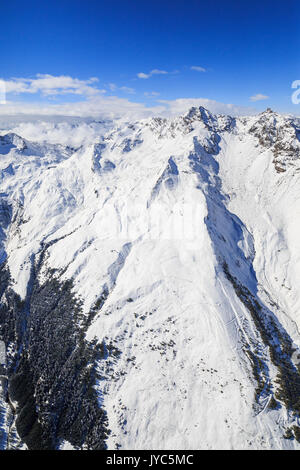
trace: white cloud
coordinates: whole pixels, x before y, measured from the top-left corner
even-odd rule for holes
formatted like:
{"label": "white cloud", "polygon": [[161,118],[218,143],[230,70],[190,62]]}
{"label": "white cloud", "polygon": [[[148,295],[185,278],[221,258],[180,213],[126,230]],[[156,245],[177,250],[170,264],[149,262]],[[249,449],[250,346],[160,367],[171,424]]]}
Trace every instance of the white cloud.
{"label": "white cloud", "polygon": [[133,119],[139,119],[160,114],[165,108],[162,104],[151,108],[141,103],[136,103],[132,102],[127,99],[114,96],[94,96],[85,100],[70,103],[54,104],[29,103],[21,102],[6,102],[6,104],[0,106],[0,115],[17,115],[54,116],[67,116],[90,117],[108,119],[124,118]]}
{"label": "white cloud", "polygon": [[6,100],[5,85],[4,81],[0,79],[0,104],[5,104]]}
{"label": "white cloud", "polygon": [[129,94],[135,94],[135,90],[133,88],[125,86],[121,86],[123,87],[118,88],[122,91]]}
{"label": "white cloud", "polygon": [[[40,94],[49,98],[59,95],[64,95],[68,94],[79,95],[89,98],[95,96],[106,93],[106,89],[100,89],[97,87],[98,79],[97,77],[92,77],[86,80],[82,80],[68,76],[57,76],[37,74],[35,78],[13,78],[9,80],[1,80],[2,86],[6,94]],[[134,88],[123,86],[119,87],[113,83],[109,83],[106,87],[113,92],[118,90],[124,93],[133,94],[135,93]]]}
{"label": "white cloud", "polygon": [[42,116],[46,119],[55,116],[68,116],[84,118],[111,119],[141,119],[155,116],[170,117],[174,117],[186,112],[193,106],[204,106],[212,112],[217,113],[235,115],[247,115],[254,114],[258,111],[250,107],[242,107],[231,104],[227,104],[204,98],[184,98],[173,100],[157,100],[155,105],[150,107],[142,103],[131,102],[130,100],[113,96],[92,96],[85,100],[77,102],[58,104],[48,104],[16,102],[8,102],[4,105],[0,105],[0,116],[24,116],[24,120],[31,115],[38,116]]}
{"label": "white cloud", "polygon": [[91,143],[99,140],[99,136],[109,128],[109,123],[105,126],[100,123],[93,123],[81,121],[68,122],[68,118],[64,117],[62,122],[53,122],[45,120],[35,120],[19,122],[12,122],[12,127],[8,122],[7,127],[10,131],[22,136],[26,139],[36,142],[46,142],[54,144],[59,143],[65,145],[69,145],[74,147],[78,147],[88,141]]}
{"label": "white cloud", "polygon": [[[26,118],[30,116],[44,116],[48,121],[50,117],[61,116],[78,117],[82,119],[90,118],[111,119],[140,119],[155,116],[174,116],[185,113],[192,106],[203,106],[215,113],[220,113],[236,115],[241,114],[254,114],[255,110],[230,104],[226,104],[203,98],[183,98],[172,100],[155,100],[153,106],[148,106],[144,103],[133,102],[127,99],[116,96],[103,96],[97,87],[98,81],[97,77],[92,77],[87,80],[81,80],[67,76],[39,75],[32,79],[16,78],[5,81],[6,89],[9,93],[20,94],[24,93],[31,94],[41,94],[51,99],[54,95],[72,93],[78,96],[78,100],[72,102],[52,103],[54,102],[43,103],[36,101],[32,102],[24,101],[7,101],[0,105],[0,116],[17,116]],[[115,83],[110,83],[105,87],[114,92],[120,91],[129,94],[135,93],[135,89],[125,86],[118,87]],[[154,68],[148,75],[167,74],[168,72]],[[156,91],[144,92],[144,96],[155,98],[160,95]]]}
{"label": "white cloud", "polygon": [[164,70],[154,69],[148,73],[145,73],[141,72],[137,74],[137,77],[143,79],[147,79],[151,77],[153,75],[164,75],[168,74],[168,72]]}
{"label": "white cloud", "polygon": [[40,93],[44,96],[50,96],[67,94],[71,94],[87,96],[91,96],[106,92],[105,90],[101,90],[94,85],[99,81],[96,77],[92,77],[87,80],[81,80],[67,76],[57,76],[37,74],[35,78],[31,79],[23,78],[15,78],[8,80],[4,80],[6,94],[12,93],[17,94],[26,93],[33,94]]}
{"label": "white cloud", "polygon": [[155,97],[160,95],[160,93],[158,92],[153,91],[151,92],[144,92],[145,97],[146,96]]}
{"label": "white cloud", "polygon": [[137,77],[142,79],[146,79],[150,77],[150,74],[146,74],[142,72],[141,72],[137,74]]}
{"label": "white cloud", "polygon": [[124,86],[119,87],[115,84],[114,83],[110,83],[109,82],[108,87],[110,90],[110,91],[114,92],[119,90],[125,93],[131,94],[135,94],[135,89],[130,87]]}
{"label": "white cloud", "polygon": [[191,66],[190,69],[194,71],[200,72],[204,72],[208,71],[203,67],[199,66]]}
{"label": "white cloud", "polygon": [[251,95],[250,100],[253,102],[269,99],[269,96],[261,94],[257,94],[252,96]]}
{"label": "white cloud", "polygon": [[108,87],[111,91],[115,91],[117,88],[116,84],[112,83],[110,83],[109,82]]}
{"label": "white cloud", "polygon": [[240,107],[232,104],[226,104],[203,98],[168,100],[160,100],[158,105],[150,107],[140,103],[133,103],[128,100],[110,96],[111,97],[96,96],[82,102],[56,105],[45,105],[17,103],[9,103],[0,107],[0,133],[10,130],[30,140],[40,142],[60,143],[77,147],[83,144],[87,141],[91,142],[98,141],[100,136],[115,124],[111,121],[120,119],[121,121],[136,120],[157,116],[166,117],[174,117],[184,114],[193,106],[203,106],[215,113],[237,115],[244,115],[257,114],[253,108]]}
{"label": "white cloud", "polygon": [[158,74],[168,74],[168,72],[163,70],[155,69],[150,72],[151,75]]}

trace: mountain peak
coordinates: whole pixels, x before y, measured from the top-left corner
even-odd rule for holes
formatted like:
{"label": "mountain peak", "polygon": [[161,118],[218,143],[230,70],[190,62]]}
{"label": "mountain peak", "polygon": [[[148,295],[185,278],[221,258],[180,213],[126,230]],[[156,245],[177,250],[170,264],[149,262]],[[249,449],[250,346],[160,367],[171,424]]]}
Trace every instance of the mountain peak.
{"label": "mountain peak", "polygon": [[278,114],[270,108],[269,106],[268,108],[259,114],[260,115],[265,115]]}
{"label": "mountain peak", "polygon": [[[299,212],[300,144],[292,121],[269,110],[259,116],[236,119],[227,115],[215,115],[203,107],[194,106],[183,116],[168,119],[154,118],[115,126],[102,136],[85,133],[84,145],[75,152],[58,144],[33,142],[28,135],[9,133],[0,138],[0,259],[6,262],[0,266],[0,374],[5,382],[5,390],[0,389],[0,448],[9,446],[50,449],[65,445],[74,448],[142,448],[145,443],[152,448],[300,448],[296,439],[283,439],[283,433],[299,425],[300,373],[297,369],[299,349],[300,301],[298,281],[300,275],[299,242],[297,219]],[[18,138],[28,146],[25,152],[16,149]],[[13,417],[9,401],[17,404]],[[37,124],[33,135],[39,135]]]}
{"label": "mountain peak", "polygon": [[209,121],[208,120],[213,118],[213,115],[209,110],[202,106],[196,107],[197,106],[192,106],[188,111],[184,116],[184,117],[195,120],[202,120],[205,122]]}

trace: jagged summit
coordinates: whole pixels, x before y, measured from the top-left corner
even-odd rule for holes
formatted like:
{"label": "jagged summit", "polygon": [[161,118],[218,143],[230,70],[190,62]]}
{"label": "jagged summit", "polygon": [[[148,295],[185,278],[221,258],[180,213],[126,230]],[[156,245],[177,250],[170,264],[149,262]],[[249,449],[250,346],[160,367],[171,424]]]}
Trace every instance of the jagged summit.
{"label": "jagged summit", "polygon": [[10,146],[10,149],[14,147],[19,150],[22,150],[26,148],[26,143],[25,139],[14,133],[10,132],[2,136],[0,134],[0,146]]}
{"label": "jagged summit", "polygon": [[274,114],[275,113],[272,109],[268,107],[266,110],[259,114]]}
{"label": "jagged summit", "polygon": [[202,106],[198,106],[200,107],[191,107],[189,111],[183,116],[190,119],[194,119],[203,120],[204,122],[208,122],[208,121],[213,119],[213,114],[207,109]]}

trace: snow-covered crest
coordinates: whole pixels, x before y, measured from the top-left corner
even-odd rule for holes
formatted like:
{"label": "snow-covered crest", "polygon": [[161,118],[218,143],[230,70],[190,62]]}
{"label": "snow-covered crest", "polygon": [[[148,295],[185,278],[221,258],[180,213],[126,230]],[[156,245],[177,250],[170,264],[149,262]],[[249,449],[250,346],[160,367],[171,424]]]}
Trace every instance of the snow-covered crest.
{"label": "snow-covered crest", "polygon": [[[38,274],[40,284],[47,283],[50,269],[60,281],[73,279],[73,293],[83,302],[82,311],[89,319],[86,338],[109,346],[107,354],[97,363],[103,379],[96,385],[99,401],[107,412],[111,434],[107,441],[108,447],[139,448],[292,448],[298,445],[295,440],[282,439],[286,429],[298,425],[298,418],[288,410],[276,379],[284,349],[299,347],[300,299],[297,281],[300,273],[298,225],[299,203],[299,122],[288,116],[282,116],[269,110],[257,116],[241,118],[213,114],[200,106],[175,119],[152,118],[131,123],[94,127],[90,138],[70,147],[51,141],[31,142],[27,134],[4,133],[0,138],[2,250],[12,277],[12,288],[25,300],[32,275],[33,260],[44,254]],[[277,401],[276,409],[270,409],[272,397]],[[292,367],[294,357],[284,356]]]}

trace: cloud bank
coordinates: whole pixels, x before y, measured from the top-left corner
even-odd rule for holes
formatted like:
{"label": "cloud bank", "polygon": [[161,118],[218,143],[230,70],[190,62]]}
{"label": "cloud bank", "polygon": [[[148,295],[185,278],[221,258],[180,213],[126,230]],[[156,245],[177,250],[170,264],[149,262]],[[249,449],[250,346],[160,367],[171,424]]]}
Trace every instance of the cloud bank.
{"label": "cloud bank", "polygon": [[12,104],[0,107],[0,134],[9,131],[14,132],[31,141],[40,142],[58,143],[74,147],[78,147],[88,141],[90,143],[99,141],[100,136],[115,125],[116,121],[121,123],[128,120],[137,120],[156,116],[167,117],[175,117],[186,112],[193,106],[204,106],[214,113],[237,115],[242,114],[255,114],[253,108],[243,108],[230,104],[226,104],[203,98],[168,100],[160,100],[156,106],[148,107],[139,103],[133,103],[128,100],[114,97],[99,98],[77,103],[58,105],[40,106],[36,105]]}
{"label": "cloud bank", "polygon": [[49,104],[14,102],[8,102],[4,105],[0,105],[0,116],[6,115],[10,116],[17,115],[64,116],[68,116],[89,117],[105,119],[141,119],[154,116],[173,117],[185,113],[193,106],[203,106],[215,113],[237,115],[247,115],[256,113],[255,108],[238,106],[231,104],[222,103],[212,100],[204,98],[183,98],[172,100],[155,100],[156,105],[149,107],[142,103],[133,102],[127,99],[114,96],[95,96],[95,97],[76,102],[59,104]]}
{"label": "cloud bank", "polygon": [[259,94],[254,95],[250,97],[250,100],[253,102],[269,99],[269,96],[265,95],[259,93]]}
{"label": "cloud bank", "polygon": [[71,94],[87,96],[93,96],[106,91],[98,89],[94,84],[98,82],[98,78],[94,77],[87,80],[81,80],[67,76],[57,76],[37,74],[34,78],[30,79],[26,78],[15,78],[3,81],[6,89],[6,93],[10,93],[21,94],[25,93],[34,94],[40,93],[44,96],[49,96],[67,94]]}
{"label": "cloud bank", "polygon": [[147,79],[154,75],[164,75],[168,74],[168,72],[164,70],[154,69],[148,73],[145,73],[141,72],[137,74],[137,77],[141,79]]}
{"label": "cloud bank", "polygon": [[[242,107],[231,104],[227,104],[204,98],[183,98],[172,100],[158,99],[159,92],[144,92],[144,96],[151,99],[151,106],[147,106],[145,103],[133,101],[124,97],[104,95],[105,91],[116,93],[120,92],[132,95],[136,93],[135,89],[125,86],[119,86],[111,82],[104,89],[100,89],[98,79],[94,77],[84,80],[67,76],[38,75],[33,78],[14,78],[4,81],[6,92],[9,97],[21,95],[23,100],[26,95],[45,97],[49,100],[20,101],[12,100],[0,103],[0,116],[18,116],[18,123],[22,117],[27,122],[30,116],[38,116],[44,120],[49,120],[50,116],[62,116],[111,120],[120,119],[126,120],[141,119],[155,116],[172,117],[185,113],[192,106],[204,106],[214,113],[237,115],[255,114],[255,109],[248,107]],[[164,70],[154,69],[147,74],[142,72],[138,75],[142,78],[148,78],[153,75],[173,73]],[[62,102],[53,102],[52,98],[57,95],[69,95],[74,95],[71,103],[66,99]],[[253,101],[268,98],[263,95],[254,95]],[[197,72],[206,70],[199,66],[191,66]]]}
{"label": "cloud bank", "polygon": [[191,66],[190,69],[194,71],[202,72],[206,72],[207,71],[204,67],[198,66]]}

